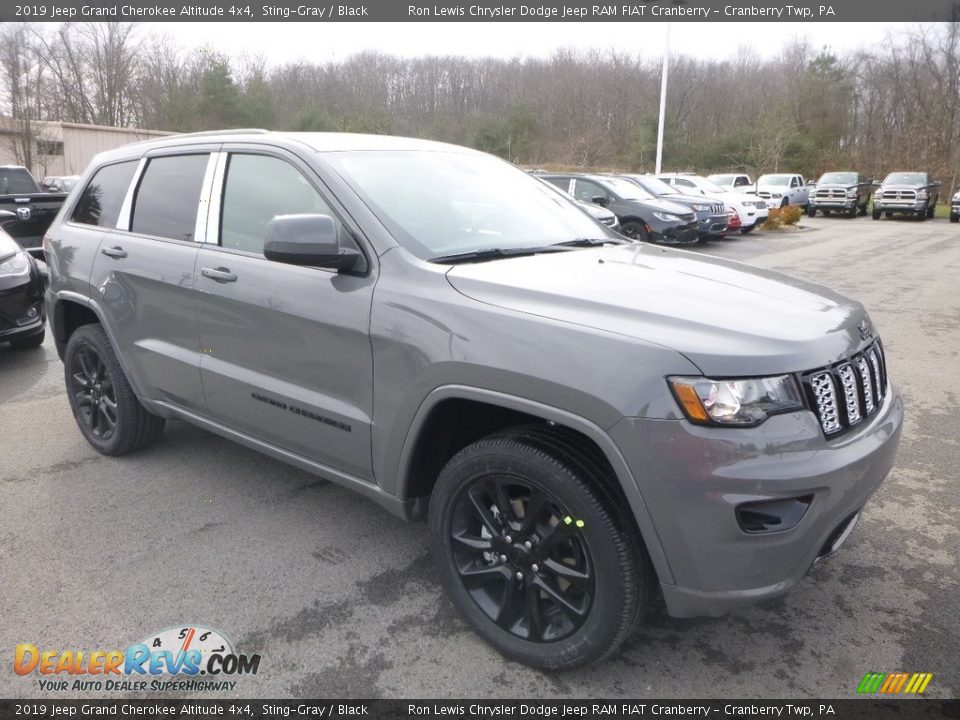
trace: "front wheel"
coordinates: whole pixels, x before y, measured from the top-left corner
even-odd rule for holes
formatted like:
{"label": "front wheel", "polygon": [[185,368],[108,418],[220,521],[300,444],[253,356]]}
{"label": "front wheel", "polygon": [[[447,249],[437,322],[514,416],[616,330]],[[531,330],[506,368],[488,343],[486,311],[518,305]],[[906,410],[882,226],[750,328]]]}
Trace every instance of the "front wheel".
{"label": "front wheel", "polygon": [[650,242],[650,236],[643,222],[630,220],[623,223],[620,230],[621,234],[633,240],[646,242]]}
{"label": "front wheel", "polygon": [[124,373],[103,328],[98,323],[80,326],[70,337],[64,355],[64,368],[68,399],[76,421],[86,440],[101,453],[114,456],[123,455],[149,445],[159,439],[165,420],[147,412],[137,398]]}
{"label": "front wheel", "polygon": [[520,428],[482,439],[463,449],[443,468],[432,495],[429,512],[432,552],[442,581],[452,601],[472,628],[501,653],[524,664],[546,669],[569,669],[600,661],[612,653],[630,633],[649,600],[654,578],[637,535],[620,520],[617,508],[608,501],[588,455],[567,447],[547,429]]}
{"label": "front wheel", "polygon": [[960,213],[951,213],[949,217],[949,221],[952,223],[956,223],[960,222]]}
{"label": "front wheel", "polygon": [[806,215],[811,218],[815,217],[816,215],[816,210],[814,206],[808,205],[806,209]]}
{"label": "front wheel", "polygon": [[929,208],[928,206],[926,213],[926,217],[929,219],[933,219],[935,216],[935,206],[930,206]]}
{"label": "front wheel", "polygon": [[881,219],[881,215],[882,215],[881,211],[878,209],[874,208],[872,212],[872,219],[878,221]]}

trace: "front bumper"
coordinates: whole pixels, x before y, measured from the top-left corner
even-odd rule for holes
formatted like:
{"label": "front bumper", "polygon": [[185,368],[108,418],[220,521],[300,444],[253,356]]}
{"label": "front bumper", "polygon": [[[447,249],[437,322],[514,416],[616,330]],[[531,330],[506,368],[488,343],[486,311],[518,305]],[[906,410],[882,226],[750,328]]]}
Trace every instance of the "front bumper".
{"label": "front bumper", "polygon": [[698,232],[700,237],[720,236],[727,230],[727,225],[728,219],[726,214],[714,215],[705,214],[699,217],[699,227]]}
{"label": "front bumper", "polygon": [[34,266],[25,278],[6,276],[0,279],[0,343],[16,338],[24,338],[42,331],[45,321],[45,308],[42,301],[44,288],[39,269]]}
{"label": "front bumper", "polygon": [[652,239],[655,242],[665,244],[691,244],[697,242],[699,238],[699,224],[697,220],[693,220],[685,224],[662,228],[653,228]]}
{"label": "front bumper", "polygon": [[858,207],[858,198],[844,198],[846,199],[833,198],[829,199],[817,199],[809,201],[809,206],[818,210],[826,210],[849,211]]}
{"label": "front bumper", "polygon": [[885,212],[918,213],[926,212],[928,205],[926,200],[922,200],[913,202],[895,201],[897,200],[886,201],[874,199],[874,209]]}
{"label": "front bumper", "polygon": [[[653,521],[670,573],[661,573],[661,586],[669,613],[674,617],[717,616],[734,608],[778,596],[798,584],[818,559],[826,555],[892,468],[902,426],[903,404],[892,385],[878,411],[860,426],[841,437],[827,442],[812,411],[804,411],[774,416],[756,428],[724,428],[696,426],[684,420],[623,419],[609,431],[628,462]],[[812,496],[809,506],[795,527],[782,531],[748,534],[739,525],[735,509],[744,503]],[[664,581],[664,575],[672,576],[673,583]]]}

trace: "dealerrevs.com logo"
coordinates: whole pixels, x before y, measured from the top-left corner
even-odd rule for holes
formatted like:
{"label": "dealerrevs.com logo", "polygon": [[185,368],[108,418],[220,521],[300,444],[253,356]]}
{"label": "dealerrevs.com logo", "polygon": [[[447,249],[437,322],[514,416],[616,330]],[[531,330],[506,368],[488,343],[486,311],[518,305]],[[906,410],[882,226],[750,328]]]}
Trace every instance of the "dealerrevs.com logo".
{"label": "dealerrevs.com logo", "polygon": [[232,691],[236,685],[236,675],[257,675],[261,658],[259,654],[247,655],[235,653],[232,643],[217,631],[194,625],[187,625],[155,633],[123,650],[114,649],[80,650],[43,649],[33,644],[25,643],[17,645],[14,652],[14,673],[23,676],[38,675],[39,690],[47,691],[202,691]]}

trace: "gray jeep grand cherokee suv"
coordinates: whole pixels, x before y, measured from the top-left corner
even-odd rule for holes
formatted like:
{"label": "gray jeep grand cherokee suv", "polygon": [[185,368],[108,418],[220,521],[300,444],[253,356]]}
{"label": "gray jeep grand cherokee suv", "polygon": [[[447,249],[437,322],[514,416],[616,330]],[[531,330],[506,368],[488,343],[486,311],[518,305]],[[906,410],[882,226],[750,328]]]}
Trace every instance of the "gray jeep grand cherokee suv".
{"label": "gray jeep grand cherokee suv", "polygon": [[157,440],[168,417],[187,421],[356,490],[407,519],[426,515],[439,576],[466,621],[501,652],[533,666],[564,669],[603,659],[634,629],[658,589],[673,616],[711,615],[777,595],[797,584],[816,561],[839,547],[893,463],[904,412],[888,376],[882,345],[861,305],[818,285],[721,259],[625,241],[532,177],[492,156],[439,143],[389,137],[237,131],[165,138],[97,156],[43,242],[52,275],[46,300],[74,414],[82,434],[100,452],[120,456]]}

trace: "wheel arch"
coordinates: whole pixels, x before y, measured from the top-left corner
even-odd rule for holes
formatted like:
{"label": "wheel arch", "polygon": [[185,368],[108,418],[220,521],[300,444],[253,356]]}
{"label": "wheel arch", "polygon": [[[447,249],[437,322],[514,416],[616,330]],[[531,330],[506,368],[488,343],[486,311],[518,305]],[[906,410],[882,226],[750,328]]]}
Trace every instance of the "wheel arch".
{"label": "wheel arch", "polygon": [[[401,501],[415,517],[423,514],[438,474],[447,460],[462,448],[481,437],[506,428],[532,422],[552,423],[574,431],[596,447],[609,464],[615,489],[630,508],[628,513],[645,545],[660,581],[673,584],[674,580],[651,515],[628,464],[609,434],[600,426],[588,419],[571,412],[535,401],[491,390],[459,385],[437,387],[426,397],[411,422],[399,456],[397,489]],[[450,419],[465,409],[482,410],[482,418],[468,421],[466,431],[460,434]]]}

